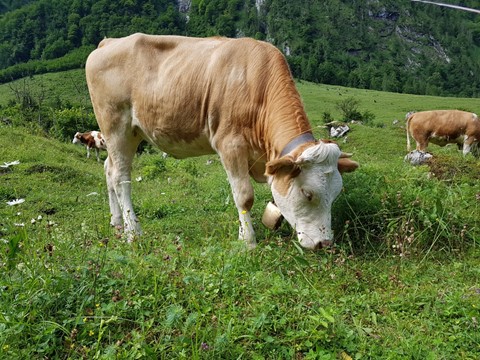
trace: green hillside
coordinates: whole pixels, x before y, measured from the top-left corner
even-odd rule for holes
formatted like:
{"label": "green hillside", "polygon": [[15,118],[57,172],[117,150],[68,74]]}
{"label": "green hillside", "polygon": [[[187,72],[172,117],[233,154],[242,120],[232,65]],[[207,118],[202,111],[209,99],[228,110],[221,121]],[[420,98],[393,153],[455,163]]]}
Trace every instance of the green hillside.
{"label": "green hillside", "polygon": [[[238,219],[224,171],[217,155],[177,161],[151,149],[135,158],[132,179],[134,205],[144,228],[143,237],[129,245],[109,227],[109,209],[102,164],[86,157],[85,149],[41,132],[28,121],[25,127],[0,120],[0,164],[16,160],[20,163],[0,170],[0,359],[51,358],[86,359],[238,359],[386,359],[475,359],[480,350],[479,313],[479,227],[480,163],[471,156],[464,158],[455,148],[430,146],[436,161],[416,168],[404,162],[405,142],[403,117],[405,110],[444,107],[476,108],[477,100],[416,96],[377,92],[302,82],[298,85],[317,137],[328,137],[321,120],[326,110],[338,118],[337,101],[347,96],[359,100],[359,106],[376,114],[371,124],[353,124],[347,138],[339,140],[342,150],[352,153],[361,166],[356,172],[344,175],[344,190],[336,201],[332,212],[336,246],[332,251],[312,252],[300,250],[287,223],[275,232],[264,229],[259,219],[271,195],[266,185],[255,185],[256,201],[252,212],[260,246],[249,253],[238,239]],[[73,86],[56,86],[51,73],[41,82],[64,102],[82,99]],[[65,80],[80,74],[71,72],[54,75]],[[66,132],[73,134],[79,128],[74,124]],[[17,199],[24,199],[24,203],[6,204]]]}

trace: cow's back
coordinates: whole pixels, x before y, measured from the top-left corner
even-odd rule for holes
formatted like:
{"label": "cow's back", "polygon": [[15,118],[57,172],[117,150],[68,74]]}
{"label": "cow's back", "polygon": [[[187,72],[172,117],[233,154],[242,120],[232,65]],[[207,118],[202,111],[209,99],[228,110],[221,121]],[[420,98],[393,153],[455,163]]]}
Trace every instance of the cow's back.
{"label": "cow's back", "polygon": [[113,117],[102,116],[102,112],[116,111],[130,114],[132,119],[131,127],[137,127],[144,138],[175,154],[183,141],[191,145],[191,154],[178,154],[179,157],[197,155],[212,152],[216,137],[220,138],[228,132],[253,130],[257,125],[265,102],[263,97],[272,82],[272,68],[281,67],[281,73],[290,76],[286,63],[278,50],[269,44],[249,39],[230,39],[218,37],[201,39],[176,36],[158,36],[135,34],[124,38],[103,40],[88,58],[86,66],[87,81],[101,131],[107,139],[114,130],[118,130],[119,122],[124,126],[129,116],[105,124],[104,119]]}
{"label": "cow's back", "polygon": [[459,110],[433,110],[429,111],[414,112],[409,117],[410,123],[415,124],[422,124],[428,123],[428,127],[441,127],[445,128],[452,124],[466,123],[472,119],[472,114],[473,113]]}
{"label": "cow's back", "polygon": [[430,111],[425,111],[413,113],[408,120],[410,129],[412,133],[424,133],[429,136],[434,135],[440,137],[456,138],[464,133],[468,123],[472,121],[472,114],[473,113],[459,110],[434,110]]}

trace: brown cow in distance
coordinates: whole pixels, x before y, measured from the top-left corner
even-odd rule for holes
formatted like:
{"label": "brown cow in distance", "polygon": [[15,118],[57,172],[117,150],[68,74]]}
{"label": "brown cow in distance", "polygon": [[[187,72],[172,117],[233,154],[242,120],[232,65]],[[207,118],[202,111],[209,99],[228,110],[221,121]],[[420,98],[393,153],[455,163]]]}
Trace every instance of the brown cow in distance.
{"label": "brown cow in distance", "polygon": [[295,230],[302,246],[313,249],[332,242],[331,217],[331,204],[343,188],[340,172],[356,170],[358,164],[343,156],[338,145],[315,140],[301,100],[284,57],[272,44],[251,39],[197,38],[135,34],[124,38],[104,39],[89,56],[85,66],[88,86],[98,124],[108,144],[109,154],[105,164],[112,225],[124,228],[129,240],[140,234],[140,228],[131,199],[131,167],[137,146],[144,139],[174,157],[181,158],[217,153],[227,174],[239,216],[239,235],[251,249],[256,243],[251,214],[254,198],[250,176],[257,181],[269,183],[276,206]]}
{"label": "brown cow in distance", "polygon": [[[477,147],[480,140],[480,121],[475,113],[457,110],[431,110],[433,111],[412,112],[407,114],[407,120],[406,124],[407,134],[407,150],[411,151],[410,138],[410,134],[416,142],[416,150],[423,152],[427,148],[429,141],[440,146],[444,146],[449,143],[454,143],[458,145],[459,149],[463,149],[463,154],[465,155],[472,151],[473,148]],[[478,153],[475,150],[474,154]]]}
{"label": "brown cow in distance", "polygon": [[96,157],[98,162],[100,161],[99,150],[107,150],[105,139],[99,131],[89,131],[84,133],[78,132],[74,135],[72,142],[74,144],[85,145],[87,149],[87,158],[90,158],[90,149],[94,149],[96,153]]}

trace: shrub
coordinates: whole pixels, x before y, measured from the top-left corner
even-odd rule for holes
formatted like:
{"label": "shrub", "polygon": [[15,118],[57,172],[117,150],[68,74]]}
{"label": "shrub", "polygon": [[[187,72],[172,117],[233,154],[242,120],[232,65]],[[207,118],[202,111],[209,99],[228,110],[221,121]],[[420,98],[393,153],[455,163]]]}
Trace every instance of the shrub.
{"label": "shrub", "polygon": [[[391,172],[379,174],[378,169],[369,169],[364,167],[360,173],[346,179],[346,187],[350,190],[338,199],[334,207],[333,224],[337,231],[339,241],[348,243],[352,249],[363,252],[376,251],[384,251],[404,257],[416,253],[427,254],[431,249],[451,251],[467,247],[475,242],[478,232],[471,224],[475,224],[475,214],[461,214],[450,210],[455,207],[469,208],[469,202],[474,201],[474,193],[466,197],[461,184],[446,183],[430,177],[426,168],[412,168],[404,178],[391,181],[400,170],[392,168]],[[351,239],[363,239],[361,244]]]}
{"label": "shrub", "polygon": [[342,114],[343,120],[348,122],[349,121],[361,121],[366,124],[370,123],[374,120],[375,116],[371,111],[367,110],[363,113],[360,112],[359,107],[359,101],[353,97],[349,97],[345,99],[337,102],[337,108]]}
{"label": "shrub", "polygon": [[142,176],[146,179],[153,179],[159,176],[159,175],[167,170],[166,163],[166,159],[162,155],[158,154],[147,158],[148,162],[147,160],[142,166],[141,171]]}
{"label": "shrub", "polygon": [[84,108],[70,108],[66,109],[52,110],[50,112],[52,119],[52,126],[50,129],[46,129],[51,136],[61,140],[70,141],[75,133],[78,131],[83,132],[97,129],[98,127],[93,113],[89,112]]}
{"label": "shrub", "polygon": [[335,120],[334,119],[330,112],[325,111],[324,113],[323,111],[322,118],[322,122],[326,124],[331,122]]}

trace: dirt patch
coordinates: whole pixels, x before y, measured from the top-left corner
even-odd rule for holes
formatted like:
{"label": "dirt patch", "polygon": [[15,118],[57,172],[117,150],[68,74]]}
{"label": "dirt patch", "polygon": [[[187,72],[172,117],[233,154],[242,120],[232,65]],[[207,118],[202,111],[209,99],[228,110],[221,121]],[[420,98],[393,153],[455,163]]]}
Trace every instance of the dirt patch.
{"label": "dirt patch", "polygon": [[480,160],[471,157],[461,158],[444,156],[440,155],[441,156],[435,156],[427,162],[431,173],[437,179],[445,181],[452,181],[459,180],[463,181],[468,180],[480,180]]}
{"label": "dirt patch", "polygon": [[56,166],[41,164],[37,164],[32,166],[31,166],[25,170],[25,174],[29,175],[41,173],[50,173],[59,181],[68,181],[77,177],[78,176],[77,172],[73,169],[69,167],[63,166]]}

